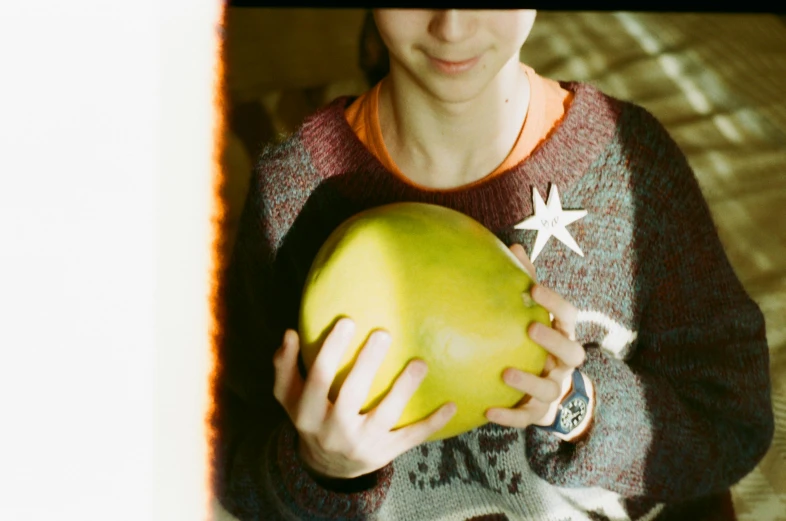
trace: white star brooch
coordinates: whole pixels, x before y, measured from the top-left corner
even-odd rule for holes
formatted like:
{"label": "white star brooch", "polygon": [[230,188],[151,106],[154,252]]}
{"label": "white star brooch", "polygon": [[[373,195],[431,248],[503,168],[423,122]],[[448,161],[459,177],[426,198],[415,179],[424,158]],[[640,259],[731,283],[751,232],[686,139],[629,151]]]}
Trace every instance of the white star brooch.
{"label": "white star brooch", "polygon": [[543,249],[549,238],[553,236],[577,253],[583,257],[583,252],[565,227],[588,214],[586,210],[563,210],[556,186],[552,184],[548,196],[548,204],[544,202],[536,187],[533,186],[534,215],[515,225],[514,229],[538,230],[537,236],[530,256],[532,263]]}

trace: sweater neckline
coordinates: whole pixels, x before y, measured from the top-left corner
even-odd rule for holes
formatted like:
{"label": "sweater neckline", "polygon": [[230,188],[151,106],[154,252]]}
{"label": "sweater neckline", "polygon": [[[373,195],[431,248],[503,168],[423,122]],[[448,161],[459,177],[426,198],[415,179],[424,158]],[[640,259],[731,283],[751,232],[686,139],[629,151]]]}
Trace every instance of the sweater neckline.
{"label": "sweater neckline", "polygon": [[347,96],[339,97],[306,119],[299,134],[320,177],[324,179],[340,176],[344,179],[336,181],[346,198],[364,200],[368,206],[407,201],[437,204],[458,210],[474,218],[492,230],[508,227],[531,215],[533,210],[532,191],[535,187],[545,199],[551,185],[556,185],[561,195],[567,194],[614,137],[619,107],[592,85],[578,82],[559,82],[562,87],[572,92],[574,97],[561,122],[541,144],[524,160],[499,174],[470,184],[448,189],[426,189],[406,183],[384,167],[381,163],[359,140],[344,116],[344,111],[355,98]]}

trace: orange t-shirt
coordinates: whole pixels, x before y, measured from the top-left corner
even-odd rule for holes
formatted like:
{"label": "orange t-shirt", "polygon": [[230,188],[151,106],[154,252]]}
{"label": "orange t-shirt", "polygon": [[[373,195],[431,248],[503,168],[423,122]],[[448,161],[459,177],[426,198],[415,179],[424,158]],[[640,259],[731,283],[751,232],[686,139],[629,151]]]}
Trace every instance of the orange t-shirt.
{"label": "orange t-shirt", "polygon": [[[537,146],[547,138],[550,133],[560,122],[573,97],[572,93],[562,88],[557,81],[539,76],[531,67],[521,64],[528,77],[530,85],[530,102],[522,129],[517,140],[506,158],[485,180],[513,167],[529,156]],[[380,82],[353,102],[345,111],[345,117],[359,139],[373,155],[377,157],[383,166],[410,184],[412,184],[399,169],[388,153],[382,136],[378,110],[379,100]]]}

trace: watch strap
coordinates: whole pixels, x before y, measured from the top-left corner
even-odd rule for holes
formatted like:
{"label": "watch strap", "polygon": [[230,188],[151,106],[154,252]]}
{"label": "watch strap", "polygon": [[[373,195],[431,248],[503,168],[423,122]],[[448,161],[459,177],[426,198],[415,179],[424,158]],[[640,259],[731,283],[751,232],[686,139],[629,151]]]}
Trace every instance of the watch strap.
{"label": "watch strap", "polygon": [[578,369],[574,369],[572,376],[572,380],[573,390],[584,396],[588,398],[588,395],[585,386],[583,377],[581,373]]}
{"label": "watch strap", "polygon": [[548,426],[536,426],[540,429],[551,432],[557,432],[561,434],[568,434],[572,431],[566,431],[560,428],[561,415],[563,407],[563,404],[572,400],[576,395],[580,396],[589,403],[589,397],[587,394],[582,374],[578,369],[574,369],[571,378],[572,387],[560,403],[553,423]]}

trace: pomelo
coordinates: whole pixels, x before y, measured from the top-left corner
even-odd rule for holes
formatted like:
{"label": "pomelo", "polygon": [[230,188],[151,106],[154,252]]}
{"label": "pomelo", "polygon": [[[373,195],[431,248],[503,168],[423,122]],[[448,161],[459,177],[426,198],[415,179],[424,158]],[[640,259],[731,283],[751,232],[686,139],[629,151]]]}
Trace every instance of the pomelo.
{"label": "pomelo", "polygon": [[528,337],[527,328],[534,321],[550,324],[548,311],[528,297],[533,281],[506,245],[480,223],[462,213],[440,206],[421,203],[395,203],[360,212],[337,227],[316,255],[305,283],[300,313],[301,351],[305,367],[309,370],[323,341],[340,317],[350,317],[356,324],[355,333],[330,390],[330,400],[334,400],[362,345],[373,331],[381,328],[391,333],[392,343],[361,411],[366,413],[379,403],[408,362],[416,357],[426,361],[430,371],[401,416],[397,428],[423,419],[449,400],[457,403],[457,412],[447,425],[429,439],[434,440],[454,436],[487,423],[484,412],[490,407],[513,407],[524,395],[502,382],[502,371],[509,366],[540,375],[548,353]]}

